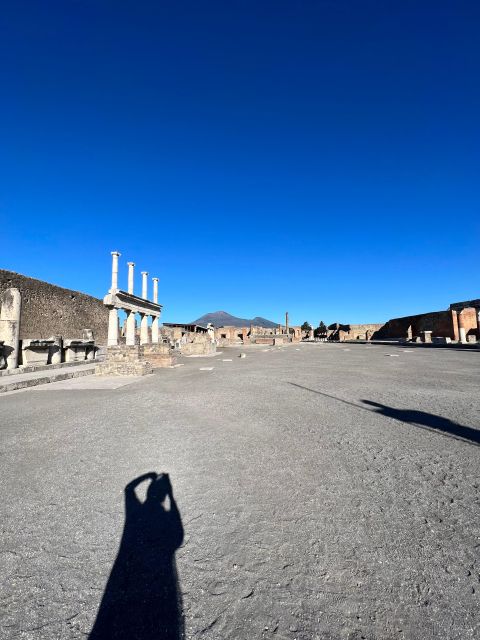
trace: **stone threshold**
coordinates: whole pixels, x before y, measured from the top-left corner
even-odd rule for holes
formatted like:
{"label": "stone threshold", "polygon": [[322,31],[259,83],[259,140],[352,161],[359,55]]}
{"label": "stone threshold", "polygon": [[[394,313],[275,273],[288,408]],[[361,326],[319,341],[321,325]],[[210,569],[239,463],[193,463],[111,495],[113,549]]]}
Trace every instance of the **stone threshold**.
{"label": "stone threshold", "polygon": [[58,365],[55,370],[39,372],[39,371],[23,373],[14,376],[12,381],[8,375],[4,380],[0,379],[0,393],[18,390],[59,381],[90,375],[93,375],[95,371],[95,361],[87,364],[83,363],[61,363],[64,364],[77,364],[77,367],[70,367],[66,370],[59,370]]}
{"label": "stone threshold", "polygon": [[56,364],[38,365],[22,365],[15,369],[6,369],[0,370],[0,378],[7,376],[19,375],[44,371],[48,371],[79,366],[83,366],[87,364],[92,364],[100,362],[102,359],[96,359],[93,361],[85,361],[65,362]]}

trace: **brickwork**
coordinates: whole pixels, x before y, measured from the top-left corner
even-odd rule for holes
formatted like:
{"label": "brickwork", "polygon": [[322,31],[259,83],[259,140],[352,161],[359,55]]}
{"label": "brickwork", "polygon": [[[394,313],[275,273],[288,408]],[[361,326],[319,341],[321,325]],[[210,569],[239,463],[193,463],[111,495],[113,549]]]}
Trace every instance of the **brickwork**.
{"label": "brickwork", "polygon": [[81,338],[83,329],[92,329],[96,343],[101,345],[106,344],[108,321],[108,311],[101,300],[85,294],[53,285],[43,281],[31,278],[6,270],[0,270],[0,293],[12,287],[19,289],[22,297],[22,310],[20,326],[20,339],[46,339],[53,335],[61,336],[65,339]]}
{"label": "brickwork", "polygon": [[473,308],[464,308],[461,313],[463,321],[463,325],[465,329],[467,337],[480,337],[476,334],[478,334],[477,309]]}
{"label": "brickwork", "polygon": [[375,338],[384,339],[407,339],[409,327],[411,327],[412,337],[419,337],[423,331],[432,331],[432,336],[437,337],[449,337],[453,340],[458,340],[458,333],[457,312],[453,310],[434,312],[399,318],[389,320],[381,330],[376,333]]}

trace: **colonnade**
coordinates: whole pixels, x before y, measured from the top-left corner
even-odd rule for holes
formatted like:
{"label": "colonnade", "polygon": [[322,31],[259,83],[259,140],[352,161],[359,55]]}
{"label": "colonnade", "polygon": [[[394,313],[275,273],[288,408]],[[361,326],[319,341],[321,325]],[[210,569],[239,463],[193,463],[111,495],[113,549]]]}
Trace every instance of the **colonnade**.
{"label": "colonnade", "polygon": [[[118,260],[121,254],[116,251],[112,251],[112,268],[111,287],[109,293],[104,299],[104,303],[109,309],[108,342],[108,346],[118,346],[119,335],[118,311],[123,310],[127,313],[126,324],[126,345],[133,346],[136,342],[136,313],[140,314],[140,344],[159,343],[159,323],[161,307],[158,303],[158,277],[152,278],[153,284],[153,301],[148,300],[148,271],[142,271],[142,294],[140,298],[134,294],[134,262],[128,262],[128,292],[121,291],[118,286]],[[149,323],[150,316],[152,319],[150,340]]]}

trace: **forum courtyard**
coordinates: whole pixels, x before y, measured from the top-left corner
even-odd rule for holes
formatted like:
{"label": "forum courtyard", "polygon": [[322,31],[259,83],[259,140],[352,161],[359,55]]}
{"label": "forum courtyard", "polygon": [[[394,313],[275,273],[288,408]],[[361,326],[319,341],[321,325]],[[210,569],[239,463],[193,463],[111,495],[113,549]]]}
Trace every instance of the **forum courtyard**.
{"label": "forum courtyard", "polygon": [[[2,465],[2,637],[8,639],[94,638],[333,639],[449,638],[461,640],[478,637],[479,546],[480,542],[478,465],[480,426],[477,398],[479,381],[478,351],[444,347],[309,342],[278,347],[259,345],[221,348],[214,356],[180,358],[182,366],[158,368],[153,374],[139,377],[86,376],[2,394],[0,402]],[[155,483],[154,473],[169,480],[160,497],[170,496],[170,530],[149,517],[135,521],[130,500],[135,490],[144,505],[154,499],[145,488]]]}

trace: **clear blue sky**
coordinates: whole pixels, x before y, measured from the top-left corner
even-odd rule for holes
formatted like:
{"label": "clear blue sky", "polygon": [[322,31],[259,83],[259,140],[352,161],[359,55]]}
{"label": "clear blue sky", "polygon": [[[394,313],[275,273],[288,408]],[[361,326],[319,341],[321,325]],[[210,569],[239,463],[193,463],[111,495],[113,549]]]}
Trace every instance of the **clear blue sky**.
{"label": "clear blue sky", "polygon": [[0,12],[0,266],[101,297],[109,287],[111,249],[122,251],[120,281],[126,288],[126,260],[137,262],[137,291],[142,268],[159,277],[165,321],[187,321],[219,308],[244,317],[260,315],[279,321],[287,309],[293,322],[375,322],[406,314],[446,308],[450,302],[479,296],[480,2],[456,0],[335,0],[121,1],[83,0],[5,1]]}

